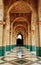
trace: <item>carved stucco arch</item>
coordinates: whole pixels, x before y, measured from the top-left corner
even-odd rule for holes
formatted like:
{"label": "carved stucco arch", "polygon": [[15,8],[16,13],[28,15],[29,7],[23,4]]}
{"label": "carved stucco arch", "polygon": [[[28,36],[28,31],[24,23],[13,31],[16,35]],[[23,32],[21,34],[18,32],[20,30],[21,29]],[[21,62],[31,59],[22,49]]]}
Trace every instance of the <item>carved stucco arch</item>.
{"label": "carved stucco arch", "polygon": [[26,4],[28,8],[29,7],[32,12],[36,12],[35,11],[29,3],[24,1],[18,1],[14,3],[13,3],[8,10],[7,15],[15,5],[20,3],[20,2],[25,4],[25,6]]}
{"label": "carved stucco arch", "polygon": [[[29,7],[33,14],[34,12],[35,16],[36,14],[35,10],[31,7],[32,6],[27,3],[23,1],[19,1],[17,2],[15,2],[14,4],[11,5],[11,6],[8,10],[7,14],[9,17],[9,14],[12,8],[15,6],[15,3],[17,3],[18,4],[20,2],[23,2],[28,5],[26,6]],[[12,24],[12,26],[14,22],[17,21],[18,18],[14,19],[14,20]],[[28,19],[24,20],[27,21],[27,20]]]}
{"label": "carved stucco arch", "polygon": [[[14,38],[15,36],[15,44],[16,42],[17,34],[21,33],[23,36],[24,44],[26,44],[26,39],[27,33],[24,27],[16,29],[14,36],[15,34]],[[16,26],[16,28],[17,28],[17,27]]]}
{"label": "carved stucco arch", "polygon": [[26,32],[28,28],[28,27],[20,24],[18,26],[17,24],[14,28],[15,31],[20,28],[22,29],[23,27]]}
{"label": "carved stucco arch", "polygon": [[29,23],[27,19],[24,17],[19,17],[15,18],[11,24],[13,25],[16,21],[19,22],[20,21],[24,22],[28,24]]}

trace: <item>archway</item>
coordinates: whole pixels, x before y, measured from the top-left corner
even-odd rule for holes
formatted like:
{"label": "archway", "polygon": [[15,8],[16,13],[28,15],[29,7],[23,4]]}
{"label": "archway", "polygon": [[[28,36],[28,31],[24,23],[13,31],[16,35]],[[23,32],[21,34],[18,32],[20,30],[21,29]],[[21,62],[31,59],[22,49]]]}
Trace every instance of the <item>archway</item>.
{"label": "archway", "polygon": [[20,32],[17,36],[16,42],[16,46],[23,46],[23,36]]}
{"label": "archway", "polygon": [[[11,17],[10,24],[12,24],[13,23],[13,20],[15,21],[14,19],[21,16],[23,17],[24,16],[26,18],[24,15],[24,14],[26,15],[25,13],[29,14],[28,13],[32,13],[32,14],[34,13],[35,14],[35,12],[34,9],[32,7],[30,7],[30,5],[28,3],[25,2],[20,2],[20,1],[19,2],[15,3],[15,5],[13,3],[11,6],[8,10],[7,14],[8,14],[8,16],[9,16],[9,13],[11,15],[12,18]],[[34,15],[34,17],[32,16],[33,17],[32,20],[30,20],[31,21],[31,30],[34,30],[32,29],[32,23],[33,23],[33,21],[35,20],[36,21],[35,18],[37,17]],[[33,42],[30,43],[30,46],[32,46],[32,44]],[[13,36],[12,39],[14,40],[15,43],[15,39],[13,39]],[[20,6],[20,3],[22,4],[22,5]],[[13,19],[14,16],[16,17]],[[16,7],[16,4],[17,4],[17,7]],[[12,14],[13,14],[13,17],[12,17]],[[32,32],[31,32],[31,35],[32,35]],[[18,13],[17,15],[16,13]],[[20,13],[22,13],[21,15]],[[28,45],[29,43],[27,44]],[[26,6],[24,7],[24,6]],[[9,19],[9,17],[8,18]],[[34,20],[33,19],[34,18]],[[24,3],[24,4],[23,4]],[[27,5],[26,4],[27,4]],[[21,8],[22,7],[22,8]],[[26,8],[26,9],[25,9]],[[28,35],[29,36],[29,35]],[[33,38],[33,37],[32,37]],[[33,39],[32,39],[33,40]],[[29,40],[28,41],[29,41]],[[31,48],[32,48],[32,47]]]}

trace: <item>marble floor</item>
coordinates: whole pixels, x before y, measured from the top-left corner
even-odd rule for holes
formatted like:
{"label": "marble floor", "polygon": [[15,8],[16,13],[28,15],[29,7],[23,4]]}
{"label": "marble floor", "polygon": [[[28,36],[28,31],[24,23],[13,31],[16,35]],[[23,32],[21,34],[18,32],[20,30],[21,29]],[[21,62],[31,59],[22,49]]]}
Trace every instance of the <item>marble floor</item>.
{"label": "marble floor", "polygon": [[[0,57],[0,65],[41,65],[41,57],[37,57],[35,53],[36,52],[31,52],[24,47],[18,48],[20,47],[17,47],[15,48],[9,52],[6,53],[4,57]],[[20,52],[21,50],[22,52],[23,53]],[[20,50],[19,51],[19,49],[20,49]]]}

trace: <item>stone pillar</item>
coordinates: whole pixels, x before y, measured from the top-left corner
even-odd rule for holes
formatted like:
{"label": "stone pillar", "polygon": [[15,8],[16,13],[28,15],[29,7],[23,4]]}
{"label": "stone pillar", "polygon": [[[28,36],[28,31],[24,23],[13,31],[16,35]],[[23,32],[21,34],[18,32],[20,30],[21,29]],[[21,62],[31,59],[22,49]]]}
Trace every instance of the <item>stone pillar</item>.
{"label": "stone pillar", "polygon": [[41,46],[41,20],[39,23],[39,29],[40,41],[40,48]]}
{"label": "stone pillar", "polygon": [[35,51],[36,49],[36,38],[35,35],[36,37],[35,32],[35,26],[37,17],[36,19],[36,13],[33,12],[32,14],[31,25],[31,51]]}
{"label": "stone pillar", "polygon": [[37,42],[36,49],[36,54],[37,56],[41,56],[41,0],[39,0],[38,3],[38,19],[39,19],[38,23],[36,27],[37,27],[36,30],[36,34],[37,36],[36,37],[38,38],[36,44]]}
{"label": "stone pillar", "polygon": [[10,35],[11,39],[10,38],[11,42],[10,40],[11,43],[11,51],[13,48],[12,37],[12,29],[11,31],[11,37]]}
{"label": "stone pillar", "polygon": [[27,48],[30,49],[31,43],[31,38],[30,35],[31,37],[30,32],[30,25],[28,25],[28,44]]}
{"label": "stone pillar", "polygon": [[8,29],[9,25],[7,26],[6,24],[4,31],[4,41],[5,51],[9,51],[10,50],[9,43],[9,27]]}
{"label": "stone pillar", "polygon": [[11,25],[10,27],[9,37],[9,41],[10,51],[12,47],[11,38]]}
{"label": "stone pillar", "polygon": [[39,23],[39,29],[40,41],[40,51],[39,54],[40,52],[39,56],[41,56],[41,20]]}
{"label": "stone pillar", "polygon": [[26,32],[26,41],[25,39],[26,43],[25,46],[28,50],[28,29]]}
{"label": "stone pillar", "polygon": [[6,21],[5,32],[4,31],[5,35],[3,36],[5,36],[5,40],[4,40],[6,47],[6,51],[10,51],[10,24],[9,15],[6,16]]}
{"label": "stone pillar", "polygon": [[36,47],[37,45],[36,50],[36,54],[37,56],[41,56],[41,22],[39,22],[39,24],[37,26],[38,31],[36,31],[37,37],[38,38],[37,40],[37,44]]}
{"label": "stone pillar", "polygon": [[11,23],[11,41],[12,49],[16,47],[15,41],[16,41],[15,35],[16,36],[14,28],[13,30],[13,25]]}
{"label": "stone pillar", "polygon": [[0,56],[3,56],[4,54],[4,47],[3,44],[4,46],[3,41],[3,21],[4,11],[3,0],[0,0]]}
{"label": "stone pillar", "polygon": [[6,30],[6,44],[7,48],[6,48],[9,52],[10,50],[10,32],[9,27],[11,26],[7,25]]}
{"label": "stone pillar", "polygon": [[36,55],[39,56],[40,56],[40,51],[41,53],[40,48],[40,42],[39,31],[39,23],[40,22],[36,23]]}
{"label": "stone pillar", "polygon": [[[36,45],[35,42],[36,44],[35,37],[35,28],[34,30],[35,27],[32,23],[31,34],[31,51],[35,51],[36,49]],[[33,27],[34,27],[34,28],[33,29]]]}
{"label": "stone pillar", "polygon": [[3,41],[3,25],[1,20],[0,25],[0,56],[2,56],[6,53],[4,53],[5,50],[3,44],[4,46]]}
{"label": "stone pillar", "polygon": [[12,51],[13,47],[12,38],[12,26],[10,24],[10,41],[9,39],[10,43],[10,48]]}
{"label": "stone pillar", "polygon": [[5,28],[6,28],[4,24],[3,27],[3,42],[2,40],[4,49],[5,50],[4,53],[6,53],[6,32]]}

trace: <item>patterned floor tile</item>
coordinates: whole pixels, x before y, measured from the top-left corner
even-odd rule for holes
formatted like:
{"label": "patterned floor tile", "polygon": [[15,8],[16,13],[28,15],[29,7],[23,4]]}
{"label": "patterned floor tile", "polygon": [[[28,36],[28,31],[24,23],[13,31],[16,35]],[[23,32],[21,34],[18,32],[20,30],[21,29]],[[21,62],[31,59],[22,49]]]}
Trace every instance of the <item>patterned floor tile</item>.
{"label": "patterned floor tile", "polygon": [[11,61],[16,59],[17,58],[12,56],[10,57],[5,57],[4,60],[7,61]]}
{"label": "patterned floor tile", "polygon": [[[22,58],[19,58],[19,56],[18,56],[18,50],[19,50],[19,47],[16,48],[12,50],[10,52],[6,52],[6,54],[5,57],[0,57],[0,65],[7,65],[8,64],[8,65],[41,65],[41,57],[38,57],[34,54],[34,52],[30,52],[30,51],[23,47],[23,48],[21,47],[22,52],[24,53],[22,55],[20,54],[19,55],[21,55],[22,56]],[[21,60],[20,60],[21,59]]]}
{"label": "patterned floor tile", "polygon": [[30,64],[34,62],[24,59],[16,59],[15,61],[11,61],[12,64],[23,65]]}
{"label": "patterned floor tile", "polygon": [[2,57],[1,55],[0,59],[4,58]]}
{"label": "patterned floor tile", "polygon": [[14,65],[12,64],[7,62],[7,63],[0,64],[1,65]]}
{"label": "patterned floor tile", "polygon": [[4,63],[6,61],[0,60],[0,64]]}
{"label": "patterned floor tile", "polygon": [[32,63],[34,64],[30,64],[33,65],[41,65],[37,63]]}
{"label": "patterned floor tile", "polygon": [[39,63],[40,64],[41,64],[41,60],[37,62]]}
{"label": "patterned floor tile", "polygon": [[40,59],[41,59],[41,57],[37,57]]}
{"label": "patterned floor tile", "polygon": [[35,61],[39,60],[36,58],[24,58],[30,60],[35,62]]}

